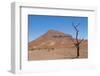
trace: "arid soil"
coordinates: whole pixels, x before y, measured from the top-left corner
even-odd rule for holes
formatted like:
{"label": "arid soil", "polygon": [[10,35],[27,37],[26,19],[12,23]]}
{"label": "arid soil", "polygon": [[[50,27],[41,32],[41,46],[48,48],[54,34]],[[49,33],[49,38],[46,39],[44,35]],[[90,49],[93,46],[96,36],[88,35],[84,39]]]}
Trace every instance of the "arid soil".
{"label": "arid soil", "polygon": [[[50,59],[48,60],[57,59],[75,59],[77,55],[77,52],[75,48],[58,48],[54,49],[48,49],[50,50],[46,49],[34,50],[28,51],[28,54],[29,58],[27,59],[32,60],[46,60]],[[88,57],[88,53],[87,49],[80,49],[80,57],[78,58],[87,58]]]}

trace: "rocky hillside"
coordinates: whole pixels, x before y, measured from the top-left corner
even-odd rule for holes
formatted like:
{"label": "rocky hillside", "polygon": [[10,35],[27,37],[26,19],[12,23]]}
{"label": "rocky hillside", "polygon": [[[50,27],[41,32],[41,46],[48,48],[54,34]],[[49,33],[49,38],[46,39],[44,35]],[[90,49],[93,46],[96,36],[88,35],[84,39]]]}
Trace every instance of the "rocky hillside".
{"label": "rocky hillside", "polygon": [[[44,34],[35,40],[34,40],[30,42],[29,43],[29,49],[32,50],[30,49],[43,48],[69,48],[74,47],[73,40],[75,43],[75,40],[71,35],[67,34],[64,33],[59,31],[54,30],[50,30],[48,31]],[[84,40],[81,44],[81,48],[87,48],[87,40]]]}

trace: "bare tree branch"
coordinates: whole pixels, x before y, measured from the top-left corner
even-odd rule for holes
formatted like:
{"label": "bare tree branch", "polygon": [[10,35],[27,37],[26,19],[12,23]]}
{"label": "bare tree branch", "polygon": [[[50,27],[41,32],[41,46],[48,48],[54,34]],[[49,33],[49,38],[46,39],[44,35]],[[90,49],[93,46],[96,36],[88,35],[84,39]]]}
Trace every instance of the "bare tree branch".
{"label": "bare tree branch", "polygon": [[76,31],[78,31],[75,25],[72,24],[72,25]]}
{"label": "bare tree branch", "polygon": [[79,23],[75,26],[77,27],[81,24]]}
{"label": "bare tree branch", "polygon": [[81,39],[79,43],[79,44],[83,41],[85,40],[83,39]]}
{"label": "bare tree branch", "polygon": [[71,42],[72,41],[75,46],[76,44],[73,38],[71,38]]}
{"label": "bare tree branch", "polygon": [[72,25],[76,31],[76,42],[79,43],[78,39],[78,35],[79,31],[77,28],[79,25],[79,23],[75,26],[73,22],[72,21]]}
{"label": "bare tree branch", "polygon": [[72,25],[77,32],[78,32],[80,31],[76,28],[78,27],[80,23],[79,23],[75,26],[73,22],[72,21]]}

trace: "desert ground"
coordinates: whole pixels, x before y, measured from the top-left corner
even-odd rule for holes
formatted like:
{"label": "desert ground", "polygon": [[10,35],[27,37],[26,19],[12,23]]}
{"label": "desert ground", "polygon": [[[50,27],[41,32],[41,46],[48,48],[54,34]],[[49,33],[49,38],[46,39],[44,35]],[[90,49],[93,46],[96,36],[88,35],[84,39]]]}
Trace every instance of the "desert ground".
{"label": "desert ground", "polygon": [[[61,59],[76,59],[77,53],[76,48],[74,47],[72,48],[60,48],[48,49],[44,49],[30,50],[28,52],[28,60],[31,60],[29,61],[34,60],[48,60]],[[79,54],[80,54],[79,58],[88,58],[88,52],[86,48],[80,48],[80,50]]]}

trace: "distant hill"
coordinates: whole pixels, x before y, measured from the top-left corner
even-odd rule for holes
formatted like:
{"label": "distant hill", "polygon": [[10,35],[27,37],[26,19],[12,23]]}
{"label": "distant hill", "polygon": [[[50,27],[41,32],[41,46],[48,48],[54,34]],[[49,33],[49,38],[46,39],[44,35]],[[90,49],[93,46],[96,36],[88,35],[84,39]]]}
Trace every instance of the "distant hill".
{"label": "distant hill", "polygon": [[[69,48],[74,47],[73,41],[75,41],[75,40],[71,35],[67,34],[64,33],[59,31],[53,30],[48,30],[47,32],[35,40],[34,40],[30,42],[29,43],[29,49],[43,48]],[[87,41],[88,40],[84,40],[81,45],[81,48],[87,48],[87,44],[88,46]]]}

